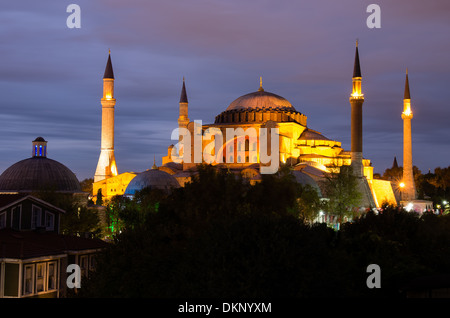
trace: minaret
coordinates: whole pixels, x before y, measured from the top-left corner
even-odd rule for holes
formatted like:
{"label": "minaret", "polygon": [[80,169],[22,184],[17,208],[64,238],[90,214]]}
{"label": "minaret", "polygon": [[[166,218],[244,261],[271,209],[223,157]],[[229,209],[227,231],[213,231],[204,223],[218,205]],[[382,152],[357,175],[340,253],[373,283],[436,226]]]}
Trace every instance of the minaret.
{"label": "minaret", "polygon": [[186,128],[188,123],[189,123],[188,112],[188,101],[185,84],[185,80],[183,76],[183,82],[182,89],[180,97],[179,106],[179,115],[178,122],[179,128]]}
{"label": "minaret", "polygon": [[414,183],[413,171],[412,158],[412,147],[411,124],[411,119],[413,118],[413,114],[411,110],[411,102],[409,86],[408,74],[408,70],[406,70],[406,76],[404,96],[403,104],[404,108],[401,116],[403,120],[403,180],[404,186],[402,194],[402,201],[410,201],[415,199],[416,195],[416,191]]}
{"label": "minaret", "polygon": [[364,96],[361,91],[361,83],[362,79],[359,60],[358,45],[358,40],[356,43],[356,49],[352,81],[353,85],[352,93],[350,98],[351,110],[351,163],[354,174],[358,177],[364,177],[362,158],[363,160],[362,149],[363,144],[362,139],[362,108],[364,100]]}
{"label": "minaret", "polygon": [[[178,125],[180,129],[184,128],[186,129],[189,123],[188,112],[188,101],[185,84],[185,79],[183,76],[183,82],[179,103],[179,112]],[[179,138],[179,144],[180,146],[178,155],[181,159],[183,157],[182,136],[180,133]]]}
{"label": "minaret", "polygon": [[94,178],[94,182],[109,178],[118,174],[114,153],[114,109],[116,101],[114,97],[114,75],[111,60],[110,51],[109,54],[108,59],[103,78],[103,95],[101,100],[102,108],[102,118],[101,141],[101,151],[97,167]]}

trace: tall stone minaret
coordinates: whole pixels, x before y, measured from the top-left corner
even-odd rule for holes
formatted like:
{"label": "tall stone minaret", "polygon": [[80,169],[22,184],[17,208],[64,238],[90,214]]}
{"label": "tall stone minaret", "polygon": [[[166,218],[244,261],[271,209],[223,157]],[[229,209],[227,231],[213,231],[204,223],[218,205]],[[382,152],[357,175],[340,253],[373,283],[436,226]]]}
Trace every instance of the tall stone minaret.
{"label": "tall stone minaret", "polygon": [[185,84],[185,80],[183,76],[183,82],[182,89],[180,97],[179,106],[179,115],[178,122],[179,128],[186,128],[189,122],[188,113],[188,101]]}
{"label": "tall stone minaret", "polygon": [[354,174],[358,177],[364,177],[363,163],[362,160],[363,159],[362,148],[363,144],[362,140],[362,108],[364,100],[364,96],[361,91],[361,83],[362,79],[359,59],[358,46],[358,40],[356,43],[356,49],[352,81],[353,85],[352,93],[350,97],[351,111],[351,164]]}
{"label": "tall stone minaret", "polygon": [[403,111],[401,116],[403,120],[403,180],[404,186],[402,194],[402,201],[410,201],[416,199],[416,191],[415,187],[413,174],[412,153],[411,119],[413,118],[413,114],[411,110],[411,102],[409,84],[408,74],[408,70],[406,70],[406,76],[404,96],[403,105]]}
{"label": "tall stone minaret", "polygon": [[[188,124],[189,124],[188,111],[188,100],[186,90],[185,82],[185,78],[183,76],[183,82],[179,103],[179,112],[178,125],[180,129],[183,128],[187,128]],[[182,138],[182,137],[181,133],[179,137],[179,142],[180,148],[178,149],[179,157],[182,158],[183,156]]]}
{"label": "tall stone minaret", "polygon": [[114,109],[116,101],[114,97],[114,75],[111,60],[110,51],[109,53],[108,59],[103,78],[103,95],[101,100],[102,108],[102,118],[101,141],[101,151],[97,167],[94,178],[94,182],[99,181],[114,176],[118,174],[114,153]]}

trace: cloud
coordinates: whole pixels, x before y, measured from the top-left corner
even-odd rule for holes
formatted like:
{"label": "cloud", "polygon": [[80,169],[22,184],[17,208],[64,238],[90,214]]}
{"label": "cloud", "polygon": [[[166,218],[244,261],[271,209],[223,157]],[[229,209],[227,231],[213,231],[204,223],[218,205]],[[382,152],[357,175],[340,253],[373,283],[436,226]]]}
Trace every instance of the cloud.
{"label": "cloud", "polygon": [[330,138],[339,140],[348,151],[350,140],[350,107],[348,99],[350,93],[355,39],[359,38],[364,94],[364,152],[379,173],[391,166],[394,155],[400,160],[402,151],[402,126],[401,117],[405,68],[409,68],[414,117],[413,122],[414,162],[425,167],[448,166],[450,129],[447,123],[450,113],[447,103],[450,92],[448,55],[450,43],[445,40],[450,32],[450,6],[446,0],[421,1],[417,0],[378,1],[382,11],[382,29],[368,29],[365,23],[369,1],[345,0],[341,1],[237,0],[224,1],[192,0],[77,1],[82,11],[82,29],[67,29],[66,24],[68,2],[43,1],[4,2],[0,16],[0,52],[2,59],[0,66],[0,133],[5,141],[0,146],[0,172],[16,161],[28,156],[31,140],[41,133],[49,141],[50,153],[73,170],[79,178],[92,176],[98,159],[100,143],[102,76],[110,47],[116,79],[116,156],[120,171],[128,170],[141,171],[152,165],[154,153],[158,160],[166,153],[171,131],[177,125],[178,105],[182,76],[186,77],[189,101],[189,117],[209,123],[237,97],[256,90],[262,75],[265,89],[285,97],[301,112],[308,116],[308,125]]}

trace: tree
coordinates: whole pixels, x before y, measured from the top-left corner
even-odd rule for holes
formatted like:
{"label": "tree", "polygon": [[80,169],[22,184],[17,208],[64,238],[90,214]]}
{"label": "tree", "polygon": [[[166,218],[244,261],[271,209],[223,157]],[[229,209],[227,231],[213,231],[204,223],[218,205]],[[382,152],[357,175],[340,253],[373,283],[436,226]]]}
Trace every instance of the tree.
{"label": "tree", "polygon": [[94,179],[92,178],[86,178],[80,182],[81,189],[83,192],[87,192],[91,195],[93,195],[93,185]]}
{"label": "tree", "polygon": [[66,209],[66,213],[61,217],[61,228],[60,232],[63,234],[74,235],[87,235],[95,237],[101,237],[101,230],[99,217],[96,209],[85,207],[87,206],[72,205],[70,208]]}
{"label": "tree", "polygon": [[95,236],[99,236],[101,231],[98,214],[96,209],[92,209],[85,206],[77,201],[72,194],[61,193],[57,192],[50,188],[44,188],[33,193],[33,195],[65,211],[65,213],[61,215],[60,232],[64,234],[77,235],[83,233],[89,233]]}
{"label": "tree", "polygon": [[306,222],[312,223],[317,217],[321,209],[325,207],[324,203],[321,200],[317,191],[312,186],[308,185],[300,186],[300,194],[298,200],[299,216]]}
{"label": "tree", "polygon": [[[206,167],[186,187],[177,189],[162,198],[148,192],[134,202],[116,199],[119,214],[135,204],[140,217],[128,219],[133,225],[139,220],[139,226],[124,226],[122,232],[116,234],[114,242],[97,258],[97,270],[89,275],[76,297],[213,298],[260,298],[307,297],[312,298],[368,296],[399,297],[402,286],[417,276],[450,272],[450,215],[424,214],[421,218],[416,214],[388,207],[380,214],[369,212],[343,225],[338,232],[322,224],[306,224],[291,212],[297,200],[290,197],[296,187],[290,183],[288,174],[263,178],[259,187],[252,186],[233,174],[226,171],[215,173]],[[369,289],[365,284],[367,277],[366,269],[369,264],[378,264],[382,271],[382,289]],[[287,184],[278,183],[284,176]],[[281,209],[276,209],[277,198]]]}
{"label": "tree", "polygon": [[100,187],[97,192],[97,196],[96,205],[100,206],[103,205],[103,199],[102,190]]}
{"label": "tree", "polygon": [[359,179],[353,174],[352,166],[341,166],[338,172],[332,172],[326,175],[324,181],[322,182],[326,198],[328,199],[326,206],[327,211],[338,218],[338,222],[342,222],[346,218],[352,218],[354,211],[360,204],[362,196],[358,188]]}
{"label": "tree", "polygon": [[[114,243],[99,257],[97,270],[84,285],[79,295],[89,297],[209,297],[284,297],[300,296],[307,297],[323,295],[338,296],[342,285],[351,280],[346,277],[347,269],[339,270],[337,262],[333,261],[335,254],[329,243],[334,238],[334,231],[326,226],[308,225],[298,218],[297,201],[299,186],[285,170],[276,175],[265,176],[259,184],[253,186],[235,174],[227,171],[216,172],[207,166],[200,168],[195,178],[183,188],[176,189],[166,197],[160,198],[157,210],[149,197],[135,201],[121,202],[123,209],[118,209],[120,215],[131,207],[133,216],[124,223],[135,224],[139,219],[139,226],[124,226],[121,233],[117,233]],[[333,286],[324,289],[322,283],[331,281]],[[315,264],[327,264],[327,269]]]}

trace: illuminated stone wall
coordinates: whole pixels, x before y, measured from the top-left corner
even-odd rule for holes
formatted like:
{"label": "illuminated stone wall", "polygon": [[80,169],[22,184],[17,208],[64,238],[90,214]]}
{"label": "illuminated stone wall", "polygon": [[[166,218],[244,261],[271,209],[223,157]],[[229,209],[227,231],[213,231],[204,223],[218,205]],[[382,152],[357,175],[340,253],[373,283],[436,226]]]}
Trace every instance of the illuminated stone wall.
{"label": "illuminated stone wall", "polygon": [[93,183],[93,190],[94,202],[98,201],[97,200],[97,194],[99,189],[102,188],[103,202],[110,200],[116,195],[123,195],[129,183],[137,174],[132,172],[126,172],[116,176],[101,180]]}

